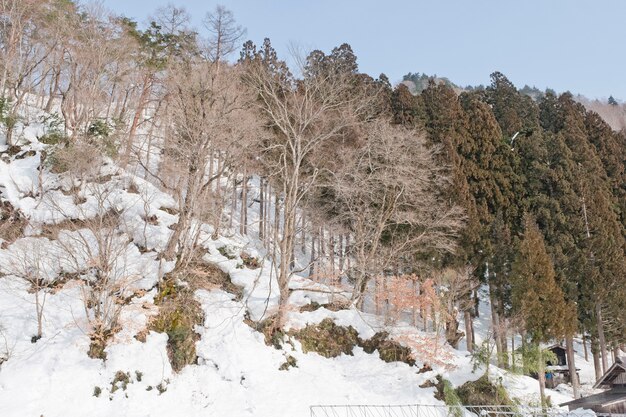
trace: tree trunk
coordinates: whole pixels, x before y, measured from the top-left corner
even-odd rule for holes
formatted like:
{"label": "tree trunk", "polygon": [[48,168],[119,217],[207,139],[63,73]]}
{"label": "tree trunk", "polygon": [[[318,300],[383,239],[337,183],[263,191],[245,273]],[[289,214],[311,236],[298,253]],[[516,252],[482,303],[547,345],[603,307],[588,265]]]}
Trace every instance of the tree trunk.
{"label": "tree trunk", "polygon": [[604,374],[608,369],[608,355],[603,323],[601,307],[599,301],[596,304],[596,322],[598,334],[598,341],[600,346],[602,365],[602,373]]}
{"label": "tree trunk", "polygon": [[150,89],[151,79],[151,74],[147,74],[144,76],[142,90],[129,131],[128,140],[126,146],[123,162],[122,163],[124,168],[129,161],[135,134],[143,111],[146,103],[148,94]]}
{"label": "tree trunk", "polygon": [[265,245],[268,249],[270,245],[271,233],[271,203],[272,201],[271,196],[272,196],[270,183],[266,179],[265,184],[265,208],[264,212],[265,216],[265,222],[264,220],[265,229],[264,233],[265,241]]}
{"label": "tree trunk", "polygon": [[508,343],[507,339],[508,327],[508,319],[505,318],[501,320],[501,325],[502,327],[499,333],[501,339],[502,353],[502,360],[504,364],[504,368],[507,369],[509,368],[509,364]]}
{"label": "tree trunk", "polygon": [[36,312],[37,318],[37,339],[41,339],[42,335],[43,309],[43,303],[45,302],[40,299],[40,289],[39,284],[36,284],[35,293]]}
{"label": "tree trunk", "polygon": [[351,262],[350,251],[351,251],[350,246],[350,235],[347,233],[345,236],[345,261],[346,269],[350,271],[351,266]]}
{"label": "tree trunk", "polygon": [[344,259],[345,261],[344,254],[343,234],[340,233],[339,236],[338,246],[339,252],[339,261],[338,259],[339,264],[338,265],[340,274],[343,274],[344,270]]}
{"label": "tree trunk", "polygon": [[223,200],[221,186],[220,184],[221,174],[223,171],[223,162],[222,155],[220,151],[218,151],[217,169],[216,174],[220,174],[214,181],[216,185],[215,198],[214,197],[215,205],[215,218],[214,231],[212,237],[214,240],[218,238],[221,229],[221,225],[223,210],[224,201]]}
{"label": "tree trunk", "polygon": [[229,228],[231,228],[232,230],[235,215],[237,207],[237,202],[238,198],[237,193],[237,180],[236,175],[233,175],[232,184],[232,188],[231,206],[229,222]]}
{"label": "tree trunk", "polygon": [[296,195],[290,192],[284,192],[283,223],[282,235],[280,239],[280,267],[278,275],[278,282],[280,293],[279,301],[278,324],[279,328],[283,327],[290,294],[289,287],[289,283],[291,275],[291,266],[293,262],[292,257],[295,242],[296,220]]}
{"label": "tree trunk", "polygon": [[[412,325],[417,328],[418,324],[418,304],[419,303],[416,302],[412,303]],[[414,298],[415,296],[414,300],[418,300],[419,291],[419,287],[418,280],[413,278],[412,283],[412,287]]]}
{"label": "tree trunk", "polygon": [[316,256],[316,237],[317,233],[313,231],[311,238],[311,254],[309,266],[309,278],[313,278],[316,272],[315,268]]}
{"label": "tree trunk", "polygon": [[[525,330],[522,329],[520,333],[521,339],[521,346],[522,352],[526,352],[527,347],[528,343],[526,339],[526,334]],[[528,375],[529,373],[527,359],[525,354],[521,354],[522,362],[522,374],[524,375]]]}
{"label": "tree trunk", "polygon": [[472,332],[472,316],[468,310],[463,311],[463,320],[465,323],[465,343],[467,346],[467,352],[474,352],[474,340]]}
{"label": "tree trunk", "polygon": [[262,243],[264,240],[264,208],[265,210],[264,203],[264,181],[262,177],[258,180],[260,181],[259,186],[259,232],[258,236]]}
{"label": "tree trunk", "polygon": [[301,226],[300,241],[301,251],[304,255],[306,252],[306,214],[303,210],[301,216]]}
{"label": "tree trunk", "polygon": [[335,243],[334,236],[331,229],[330,231],[329,229],[329,245],[328,243],[329,253],[330,270],[331,284],[332,286],[336,285],[335,255]]}
{"label": "tree trunk", "polygon": [[45,112],[50,113],[52,109],[52,107],[54,100],[54,95],[58,88],[61,71],[60,68],[58,70],[54,69],[54,81],[52,82],[50,87],[48,100],[45,106]]}
{"label": "tree trunk", "polygon": [[510,356],[511,360],[510,365],[513,370],[517,369],[516,368],[516,364],[515,347],[515,331],[511,331],[511,354]]}
{"label": "tree trunk", "polygon": [[566,351],[568,367],[570,375],[571,383],[573,390],[573,394],[575,399],[579,398],[579,391],[580,387],[576,370],[575,361],[574,349],[573,342],[573,336],[570,335],[565,337],[566,345]]}
{"label": "tree trunk", "polygon": [[247,184],[248,180],[246,167],[244,165],[243,172],[242,195],[240,218],[240,234],[244,236],[247,235],[247,203],[248,189]]}
{"label": "tree trunk", "polygon": [[489,289],[491,313],[492,317],[492,321],[493,335],[496,346],[497,359],[497,363],[499,367],[504,368],[502,339],[500,335],[501,331],[500,324],[500,319],[499,315],[497,311],[497,301],[494,292],[493,283],[489,279]]}
{"label": "tree trunk", "polygon": [[597,381],[601,378],[603,374],[601,366],[600,357],[599,346],[596,338],[592,336],[591,343],[591,350],[593,358],[594,366],[596,381]]}
{"label": "tree trunk", "polygon": [[324,228],[320,227],[319,231],[318,248],[318,275],[321,271],[326,276],[327,272],[325,267],[326,261],[325,238],[324,233]]}
{"label": "tree trunk", "polygon": [[275,194],[274,199],[274,211],[273,228],[273,232],[274,240],[273,244],[276,245],[279,243],[280,229],[280,212],[279,199],[278,194]]}
{"label": "tree trunk", "polygon": [[538,351],[539,351],[537,368],[538,370],[538,377],[540,389],[540,393],[541,405],[542,409],[545,409],[546,405],[545,386],[545,359],[544,361],[542,350],[540,346],[538,346]]}
{"label": "tree trunk", "polygon": [[588,357],[587,340],[587,339],[586,335],[583,335],[582,338],[584,354],[585,361],[589,362],[587,361],[589,360]]}

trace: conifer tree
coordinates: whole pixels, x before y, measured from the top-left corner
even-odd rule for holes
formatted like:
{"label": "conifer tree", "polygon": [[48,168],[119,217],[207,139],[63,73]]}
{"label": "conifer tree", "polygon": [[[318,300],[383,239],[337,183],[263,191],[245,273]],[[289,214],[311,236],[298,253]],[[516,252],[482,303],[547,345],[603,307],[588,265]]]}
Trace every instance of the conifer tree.
{"label": "conifer tree", "polygon": [[[572,334],[575,330],[575,313],[571,304],[566,303],[563,292],[556,282],[554,268],[546,249],[542,235],[532,217],[527,215],[524,220],[525,228],[523,238],[519,244],[518,253],[512,267],[512,310],[522,321],[527,334],[533,344],[537,345]],[[538,363],[538,370],[542,405],[545,405],[545,388],[544,359],[539,354]]]}

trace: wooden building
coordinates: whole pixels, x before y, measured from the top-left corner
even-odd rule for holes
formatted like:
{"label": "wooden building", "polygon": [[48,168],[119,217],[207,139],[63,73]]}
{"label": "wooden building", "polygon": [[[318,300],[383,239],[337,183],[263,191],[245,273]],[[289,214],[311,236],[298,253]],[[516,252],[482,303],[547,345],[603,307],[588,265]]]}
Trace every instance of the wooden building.
{"label": "wooden building", "polygon": [[596,383],[593,388],[602,388],[607,390],[601,393],[585,397],[561,404],[561,406],[567,405],[570,411],[580,408],[590,409],[598,413],[621,414],[626,415],[626,356],[618,359]]}
{"label": "wooden building", "polygon": [[546,349],[550,351],[556,356],[556,362],[548,361],[546,363],[546,388],[554,388],[562,383],[571,383],[571,378],[567,360],[566,349],[560,345],[552,345]]}

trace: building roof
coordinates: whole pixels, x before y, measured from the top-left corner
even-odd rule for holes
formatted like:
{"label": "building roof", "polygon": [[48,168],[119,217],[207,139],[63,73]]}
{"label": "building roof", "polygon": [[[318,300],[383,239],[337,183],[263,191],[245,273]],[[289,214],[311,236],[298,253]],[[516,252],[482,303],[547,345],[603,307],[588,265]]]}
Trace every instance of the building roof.
{"label": "building roof", "polygon": [[626,358],[618,358],[613,364],[597,382],[594,386],[594,388],[610,388],[613,380],[620,374],[626,371]]}
{"label": "building roof", "polygon": [[594,406],[608,406],[626,401],[626,387],[617,387],[610,390],[597,394],[581,398],[575,400],[560,404],[560,406],[570,406],[570,410],[574,405],[578,408],[590,408]]}
{"label": "building roof", "polygon": [[559,350],[566,351],[566,348],[559,344],[554,344],[552,345],[547,347],[547,350],[551,350],[551,351],[555,350]]}

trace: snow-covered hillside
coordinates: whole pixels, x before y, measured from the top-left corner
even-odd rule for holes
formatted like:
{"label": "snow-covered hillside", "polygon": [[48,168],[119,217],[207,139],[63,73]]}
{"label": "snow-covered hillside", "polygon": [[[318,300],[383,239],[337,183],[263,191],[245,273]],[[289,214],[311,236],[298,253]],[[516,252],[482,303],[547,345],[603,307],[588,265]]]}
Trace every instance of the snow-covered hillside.
{"label": "snow-covered hillside", "polygon": [[[173,199],[149,183],[108,162],[97,168],[88,186],[83,186],[78,199],[69,192],[76,183],[46,170],[41,162],[45,147],[35,139],[41,134],[36,125],[22,131],[23,146],[16,150],[0,144],[0,198],[19,211],[26,220],[23,236],[13,242],[1,242],[0,313],[0,416],[94,416],[308,416],[311,404],[439,404],[433,387],[419,387],[440,374],[457,386],[481,376],[480,370],[473,374],[468,352],[440,345],[439,361],[429,363],[433,369],[420,371],[435,336],[406,325],[387,326],[380,317],[353,309],[302,311],[298,308],[312,302],[329,303],[331,295],[313,290],[325,287],[299,276],[292,280],[293,294],[286,327],[296,330],[331,317],[338,325],[353,326],[364,340],[384,329],[399,341],[408,340],[424,348],[414,350],[416,367],[400,362],[388,363],[356,346],[352,354],[331,358],[304,352],[299,341],[288,337],[281,350],[265,344],[264,335],[246,324],[249,318],[257,322],[276,310],[278,299],[277,283],[270,264],[258,242],[229,230],[227,235],[212,240],[212,227],[204,223],[200,237],[203,259],[227,273],[234,284],[243,288],[242,298],[218,288],[198,289],[194,294],[204,313],[204,322],[195,329],[199,336],[196,346],[198,361],[175,374],[168,359],[166,333],[145,332],[147,322],[158,313],[156,284],[159,278],[175,266],[158,255],[163,251],[176,218]],[[124,283],[119,290],[127,303],[121,311],[121,328],[106,345],[106,360],[89,358],[90,339],[87,333],[89,312],[85,312],[84,279],[99,249],[88,227],[63,230],[63,221],[72,218],[75,224],[101,210],[114,210],[121,218],[118,240],[110,244],[117,249],[114,278]],[[37,318],[33,290],[18,275],[16,259],[30,259],[41,268],[45,281],[64,279],[46,290],[41,339],[36,340]],[[502,382],[512,395],[524,401],[537,402],[538,389],[536,380],[491,367],[491,378]],[[476,327],[479,337],[485,338],[490,326],[486,295]],[[591,382],[592,366],[577,356],[583,382]],[[570,392],[547,390],[554,404],[572,399]],[[249,269],[240,258],[243,252],[262,260],[259,268]],[[279,370],[291,355],[297,366]],[[51,232],[53,223],[60,229]]]}

